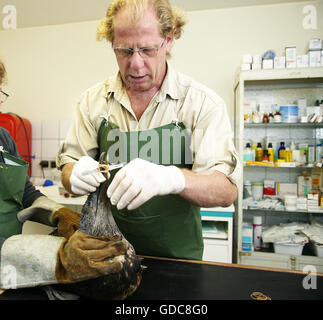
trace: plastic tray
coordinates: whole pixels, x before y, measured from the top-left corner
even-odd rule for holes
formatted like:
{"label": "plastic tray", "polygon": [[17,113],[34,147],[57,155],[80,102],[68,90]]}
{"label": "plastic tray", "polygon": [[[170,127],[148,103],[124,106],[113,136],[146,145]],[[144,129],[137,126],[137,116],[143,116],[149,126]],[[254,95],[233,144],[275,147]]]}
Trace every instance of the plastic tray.
{"label": "plastic tray", "polygon": [[313,247],[313,248],[315,255],[319,257],[323,257],[323,245],[318,245],[317,243],[313,242],[312,241]]}
{"label": "plastic tray", "polygon": [[282,243],[274,243],[274,249],[275,253],[283,254],[302,255],[304,244],[283,243]]}

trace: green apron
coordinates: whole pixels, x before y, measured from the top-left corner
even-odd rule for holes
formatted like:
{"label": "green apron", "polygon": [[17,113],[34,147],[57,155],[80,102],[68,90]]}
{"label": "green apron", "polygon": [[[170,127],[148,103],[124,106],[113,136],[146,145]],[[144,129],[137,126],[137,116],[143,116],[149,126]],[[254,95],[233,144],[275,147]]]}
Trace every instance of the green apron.
{"label": "green apron", "polygon": [[[113,215],[118,226],[126,238],[134,247],[138,254],[145,255],[201,260],[203,253],[203,244],[200,208],[190,203],[178,195],[171,194],[163,196],[155,196],[135,210],[119,210],[110,203]],[[98,135],[99,151],[100,158],[108,159],[110,163],[123,162],[129,162],[137,157],[160,165],[175,165],[180,168],[192,169],[191,152],[189,148],[189,137],[183,123],[169,124],[152,130],[125,132],[121,131],[118,126],[104,119],[101,124]],[[111,182],[117,171],[113,170],[109,179]],[[187,142],[178,144],[179,140]],[[178,135],[184,138],[178,139]]]}
{"label": "green apron", "polygon": [[0,163],[0,237],[7,238],[11,236],[22,232],[22,225],[17,218],[17,213],[23,209],[22,200],[24,192],[26,181],[28,167],[28,163],[23,160],[13,156],[4,151],[2,154],[6,163]]}

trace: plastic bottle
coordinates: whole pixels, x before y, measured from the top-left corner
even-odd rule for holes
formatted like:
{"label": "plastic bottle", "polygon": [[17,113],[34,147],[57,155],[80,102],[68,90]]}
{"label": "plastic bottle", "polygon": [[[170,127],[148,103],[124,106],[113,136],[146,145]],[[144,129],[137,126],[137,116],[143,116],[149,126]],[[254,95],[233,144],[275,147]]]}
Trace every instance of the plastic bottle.
{"label": "plastic bottle", "polygon": [[292,162],[295,161],[296,155],[295,157],[295,153],[296,147],[294,141],[292,141],[290,145],[291,155],[291,160]]}
{"label": "plastic bottle", "polygon": [[251,148],[250,143],[247,143],[245,148],[244,150],[243,157],[243,161],[245,165],[248,160],[253,161],[253,153]]}
{"label": "plastic bottle", "polygon": [[320,162],[321,160],[321,155],[322,147],[322,143],[321,145],[320,143],[316,145],[316,149],[315,160],[316,162]]}
{"label": "plastic bottle", "polygon": [[265,113],[262,120],[263,123],[269,123],[269,118],[267,114],[268,113]]}
{"label": "plastic bottle", "polygon": [[260,142],[257,143],[256,154],[256,161],[262,161],[263,153],[263,151],[262,146]]}
{"label": "plastic bottle", "polygon": [[253,159],[251,160],[255,161],[256,159],[256,153],[257,143],[253,142],[251,147],[252,149]]}
{"label": "plastic bottle", "polygon": [[254,246],[254,250],[258,251],[261,250],[262,240],[262,217],[260,216],[254,216],[253,219],[253,236]]}
{"label": "plastic bottle", "polygon": [[284,160],[286,160],[286,151],[285,144],[284,142],[280,142],[280,146],[278,150],[278,158]]}
{"label": "plastic bottle", "polygon": [[292,152],[289,147],[286,147],[285,152],[285,158],[286,162],[292,162]]}
{"label": "plastic bottle", "polygon": [[244,198],[247,198],[252,197],[252,186],[250,181],[248,180],[246,180],[244,184]]}
{"label": "plastic bottle", "polygon": [[274,162],[274,150],[271,142],[269,142],[268,145],[268,150],[267,148],[268,152],[268,161],[270,162]]}
{"label": "plastic bottle", "polygon": [[274,123],[274,116],[272,112],[270,112],[268,117],[269,119],[269,123]]}
{"label": "plastic bottle", "polygon": [[281,114],[279,110],[279,108],[274,115],[274,122],[278,123],[282,122],[282,119]]}

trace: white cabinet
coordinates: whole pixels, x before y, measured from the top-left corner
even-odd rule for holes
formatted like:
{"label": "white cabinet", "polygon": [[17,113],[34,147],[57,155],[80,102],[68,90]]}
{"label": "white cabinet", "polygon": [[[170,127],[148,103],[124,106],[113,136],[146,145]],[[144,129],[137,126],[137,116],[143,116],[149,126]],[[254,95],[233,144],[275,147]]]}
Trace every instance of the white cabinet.
{"label": "white cabinet", "polygon": [[224,208],[220,207],[212,208],[201,208],[201,215],[203,231],[204,250],[203,255],[203,260],[208,261],[230,263],[232,262],[232,249],[233,227],[233,217],[234,207],[232,204],[230,207]]}
{"label": "white cabinet", "polygon": [[[241,162],[243,162],[243,150],[247,141],[258,139],[254,142],[263,142],[266,137],[276,143],[283,141],[289,146],[290,142],[315,145],[317,138],[323,139],[323,123],[315,124],[311,123],[251,124],[244,123],[244,104],[252,100],[261,103],[284,105],[290,105],[299,99],[303,98],[307,99],[307,105],[314,106],[316,100],[323,100],[323,67],[313,68],[251,71],[243,71],[237,76],[234,87],[235,120],[234,118],[235,144],[240,156]],[[306,265],[312,265],[322,272],[323,258],[309,255],[296,256],[292,255],[277,254],[270,250],[258,252],[248,252],[242,251],[242,222],[252,223],[253,215],[261,215],[263,219],[263,225],[269,226],[293,221],[308,222],[312,214],[323,214],[299,210],[294,212],[266,210],[267,209],[243,210],[243,184],[246,179],[255,182],[267,179],[285,183],[294,183],[303,170],[310,172],[310,167],[287,168],[275,167],[248,167],[244,166],[239,184],[239,192],[236,204],[236,212],[234,220],[234,262],[243,264],[301,270]]]}

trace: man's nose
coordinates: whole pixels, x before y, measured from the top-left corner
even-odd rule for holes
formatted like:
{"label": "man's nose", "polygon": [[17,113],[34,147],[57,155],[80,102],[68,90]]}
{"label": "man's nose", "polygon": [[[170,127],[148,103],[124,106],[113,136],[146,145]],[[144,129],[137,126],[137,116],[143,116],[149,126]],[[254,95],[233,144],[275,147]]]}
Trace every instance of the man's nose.
{"label": "man's nose", "polygon": [[140,55],[138,51],[135,51],[130,58],[129,63],[130,61],[130,66],[131,68],[136,70],[137,69],[141,69],[144,65],[145,64],[144,60]]}

